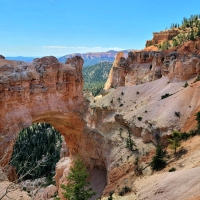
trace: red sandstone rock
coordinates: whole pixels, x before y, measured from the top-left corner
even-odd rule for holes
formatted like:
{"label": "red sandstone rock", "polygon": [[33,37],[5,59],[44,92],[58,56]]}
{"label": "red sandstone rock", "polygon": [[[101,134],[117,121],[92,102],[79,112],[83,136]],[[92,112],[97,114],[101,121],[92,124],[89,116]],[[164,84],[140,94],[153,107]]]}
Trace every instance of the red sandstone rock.
{"label": "red sandstone rock", "polygon": [[1,119],[0,124],[0,132],[1,136],[0,141],[0,163],[5,163],[9,161],[4,158],[9,158],[17,135],[21,129],[30,125],[35,122],[45,122],[50,123],[66,137],[67,137],[69,148],[72,148],[71,153],[78,152],[78,147],[76,141],[80,136],[84,126],[84,122],[80,114],[83,110],[83,95],[82,91],[83,85],[83,78],[80,72],[83,62],[82,58],[78,57],[70,64],[60,64],[55,57],[45,57],[40,59],[36,59],[30,64],[22,62],[7,61],[5,60],[0,61],[0,103],[1,111],[0,115]]}
{"label": "red sandstone rock", "polygon": [[147,40],[146,42],[146,46],[157,44],[158,44],[166,40],[170,40],[177,35],[178,35],[179,31],[174,29],[175,30],[170,30],[158,32],[154,32],[153,35],[153,39],[151,40]]}

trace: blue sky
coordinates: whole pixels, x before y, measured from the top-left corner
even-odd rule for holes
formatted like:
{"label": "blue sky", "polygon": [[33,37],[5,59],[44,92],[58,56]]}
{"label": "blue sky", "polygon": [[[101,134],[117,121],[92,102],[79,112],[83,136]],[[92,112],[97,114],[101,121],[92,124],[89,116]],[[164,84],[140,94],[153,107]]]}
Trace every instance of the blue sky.
{"label": "blue sky", "polygon": [[194,0],[188,1],[180,0],[171,0],[165,1],[155,0],[153,1],[147,0],[140,1],[130,0],[119,1],[113,0],[35,0],[0,0],[0,54],[7,56],[43,56],[47,55],[62,56],[70,53],[81,52],[79,53],[90,52],[95,52],[106,51],[110,49],[118,50],[123,49],[140,49],[144,48],[146,40],[152,38],[152,32],[164,30],[166,27],[170,27],[171,23],[181,23],[183,17],[188,17],[192,14],[200,14],[200,0]]}

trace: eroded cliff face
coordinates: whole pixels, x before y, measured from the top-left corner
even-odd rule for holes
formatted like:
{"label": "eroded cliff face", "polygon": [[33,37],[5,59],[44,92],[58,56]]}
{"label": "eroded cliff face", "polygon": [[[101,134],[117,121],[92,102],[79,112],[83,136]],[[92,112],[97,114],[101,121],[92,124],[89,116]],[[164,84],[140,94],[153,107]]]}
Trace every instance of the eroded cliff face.
{"label": "eroded cliff face", "polygon": [[[108,182],[104,195],[115,189],[120,187],[120,184],[128,183],[127,171],[133,167],[130,163],[135,161],[131,157],[142,157],[153,149],[152,143],[156,143],[156,135],[160,136],[162,145],[167,145],[169,137],[173,130],[188,131],[195,128],[196,124],[194,115],[200,110],[199,91],[199,82],[195,81],[199,73],[200,57],[198,53],[190,51],[187,47],[193,45],[189,43],[183,48],[188,50],[184,52],[181,46],[180,51],[164,52],[150,51],[130,52],[127,59],[124,57],[122,52],[117,54],[115,61],[109,75],[109,77],[105,85],[105,92],[100,96],[91,101],[90,106],[90,113],[87,120],[89,126],[94,128],[109,138],[112,145],[109,156],[110,162],[107,171],[107,178]],[[135,151],[131,156],[130,151],[126,149],[126,142],[129,132],[137,147]],[[166,94],[170,95],[166,98],[163,98]],[[188,86],[184,86],[187,80]],[[178,117],[175,113],[179,113]]]}
{"label": "eroded cliff face", "polygon": [[116,88],[120,86],[129,86],[136,85],[148,82],[159,79],[163,76],[167,76],[171,82],[175,82],[187,80],[194,77],[199,73],[200,59],[200,55],[195,53],[181,54],[175,51],[169,53],[165,52],[147,51],[142,51],[140,52],[129,52],[127,60],[125,59],[122,52],[118,53],[116,57],[115,61],[111,70],[107,81],[104,87],[105,90],[108,90],[110,88]]}
{"label": "eroded cliff face", "polygon": [[171,40],[174,37],[178,35],[179,31],[177,28],[177,30],[175,29],[173,30],[169,30],[158,32],[154,32],[153,35],[153,39],[151,40],[147,40],[146,42],[146,46],[157,44],[161,43],[162,42],[167,40]]}

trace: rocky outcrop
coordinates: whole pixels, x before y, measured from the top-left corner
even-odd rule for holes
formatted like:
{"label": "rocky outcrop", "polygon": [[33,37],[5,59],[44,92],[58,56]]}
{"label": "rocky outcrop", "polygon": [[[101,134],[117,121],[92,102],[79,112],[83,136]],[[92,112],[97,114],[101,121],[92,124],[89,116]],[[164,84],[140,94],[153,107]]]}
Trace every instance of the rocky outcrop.
{"label": "rocky outcrop", "polygon": [[125,84],[125,77],[127,73],[128,69],[126,67],[128,63],[127,64],[125,57],[124,59],[124,54],[125,53],[121,52],[117,54],[114,62],[110,72],[109,75],[108,79],[105,85],[105,89],[111,88],[113,87],[115,88]]}
{"label": "rocky outcrop", "polygon": [[147,40],[146,43],[146,47],[152,45],[158,44],[162,42],[167,40],[171,40],[174,37],[178,35],[179,31],[174,29],[175,30],[170,30],[158,32],[154,32],[153,35],[153,39],[151,40]]}
{"label": "rocky outcrop", "polygon": [[[66,170],[68,172],[71,165],[71,161],[70,157],[65,157],[67,158],[62,158],[56,165],[56,172],[55,179],[58,191],[60,192],[60,196],[59,194],[60,197],[62,193],[61,194],[60,185],[61,183],[64,184],[66,174]],[[65,170],[65,174],[64,172]]]}
{"label": "rocky outcrop", "polygon": [[56,186],[52,185],[49,185],[48,187],[40,189],[35,196],[35,199],[38,200],[42,199],[45,200],[51,199],[52,200],[52,196],[53,198],[57,192],[57,190]]}
{"label": "rocky outcrop", "polygon": [[[32,123],[41,121],[50,123],[56,127],[66,137],[67,133],[69,136],[68,143],[71,149],[72,154],[77,151],[76,140],[80,135],[84,126],[84,122],[81,116],[81,112],[83,111],[83,96],[82,92],[83,84],[83,78],[81,73],[83,61],[81,57],[77,56],[67,64],[62,64],[54,57],[50,56],[39,59],[35,59],[31,64],[24,63],[26,62],[1,60],[0,63],[0,103],[1,109],[0,118],[1,116],[0,129],[1,138],[0,141],[0,163],[7,162],[11,154],[13,145],[20,130],[25,127],[30,126]],[[5,158],[7,154],[7,160]]]}
{"label": "rocky outcrop", "polygon": [[168,76],[171,81],[184,81],[194,77],[199,74],[200,58],[200,54],[189,53],[185,55],[176,51],[168,53],[167,52],[149,51],[150,52],[144,51],[139,52],[129,52],[128,58],[126,60],[123,56],[123,53],[118,53],[115,61],[111,70],[107,81],[104,88],[106,91],[110,88],[114,88],[122,86],[129,86],[136,85],[140,84],[159,79],[163,76]]}

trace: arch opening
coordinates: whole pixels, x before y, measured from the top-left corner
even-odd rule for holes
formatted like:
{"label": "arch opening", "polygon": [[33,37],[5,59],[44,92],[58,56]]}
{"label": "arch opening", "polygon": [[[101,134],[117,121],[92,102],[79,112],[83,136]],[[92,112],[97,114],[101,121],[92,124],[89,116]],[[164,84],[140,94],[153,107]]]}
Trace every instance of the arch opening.
{"label": "arch opening", "polygon": [[62,146],[63,140],[59,132],[54,129],[50,124],[42,123],[35,123],[31,125],[31,126],[21,130],[19,134],[15,143],[11,158],[9,164],[15,168],[16,170],[18,182],[28,180],[28,179],[33,180],[40,178],[46,177],[49,184],[54,183],[52,179],[55,174],[55,167],[60,158],[60,153]]}

